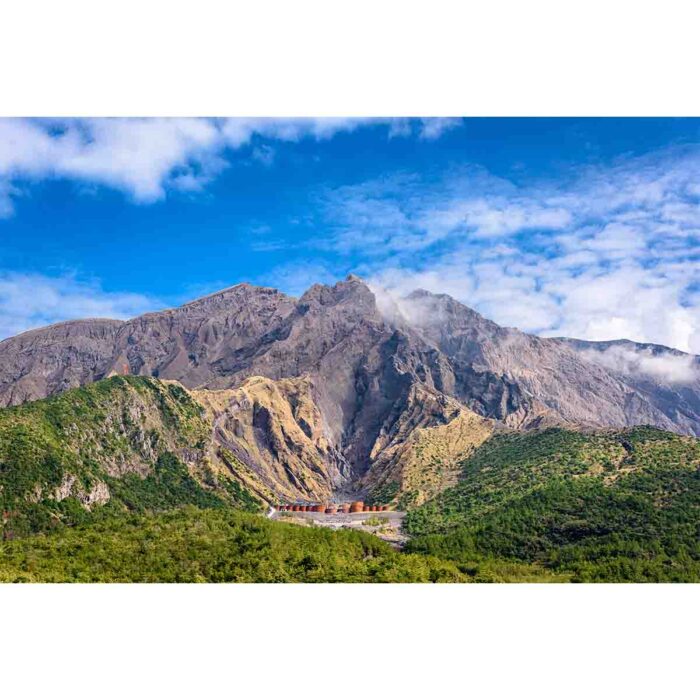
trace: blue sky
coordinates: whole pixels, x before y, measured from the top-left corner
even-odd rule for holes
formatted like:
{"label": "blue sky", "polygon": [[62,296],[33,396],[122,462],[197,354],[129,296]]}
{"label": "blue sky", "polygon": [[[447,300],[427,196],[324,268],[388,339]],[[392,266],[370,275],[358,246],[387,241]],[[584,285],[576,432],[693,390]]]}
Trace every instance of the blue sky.
{"label": "blue sky", "polygon": [[296,295],[315,282],[331,282],[353,272],[398,295],[419,286],[452,295],[500,323],[545,335],[568,335],[599,340],[622,337],[662,343],[700,354],[700,149],[700,120],[688,119],[341,119],[0,120],[0,337],[61,320],[89,316],[127,317],[176,304],[242,281],[273,286]]}

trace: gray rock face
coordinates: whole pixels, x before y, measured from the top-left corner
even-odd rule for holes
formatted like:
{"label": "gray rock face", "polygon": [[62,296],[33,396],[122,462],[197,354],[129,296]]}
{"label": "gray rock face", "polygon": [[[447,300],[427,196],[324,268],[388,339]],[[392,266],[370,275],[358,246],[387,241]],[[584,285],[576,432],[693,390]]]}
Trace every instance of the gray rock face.
{"label": "gray rock face", "polygon": [[[622,340],[605,343],[594,343],[558,338],[540,338],[509,328],[502,328],[445,295],[433,295],[419,290],[408,297],[406,315],[413,318],[422,335],[435,344],[457,370],[465,367],[477,372],[490,372],[518,388],[520,396],[543,405],[561,419],[578,425],[599,427],[649,424],[677,432],[698,435],[700,430],[700,358],[659,346],[647,346]],[[458,381],[452,394],[470,403]],[[516,399],[512,407],[517,410]]]}
{"label": "gray rock face", "polygon": [[634,390],[627,412],[633,416],[639,406],[652,405],[656,411],[660,411],[673,425],[669,430],[694,435],[699,435],[698,417],[700,413],[700,357],[684,353],[677,350],[658,345],[635,343],[628,340],[593,342],[570,339],[561,339],[565,344],[574,349],[586,361],[603,367],[616,376],[627,386]]}
{"label": "gray rock face", "polygon": [[102,319],[66,322],[27,332],[0,342],[0,405],[14,405],[41,398],[94,381],[104,376],[108,370],[108,365],[118,341],[118,333],[124,325],[121,321]]}
{"label": "gray rock face", "polygon": [[[700,364],[698,358],[664,348],[635,345],[622,341],[600,345],[565,339],[544,339],[499,326],[447,296],[418,291],[387,307],[359,278],[351,277],[333,286],[314,285],[298,301],[273,289],[239,285],[175,309],[145,315],[129,321],[93,320],[69,322],[25,333],[0,343],[0,406],[41,398],[118,372],[180,380],[187,388],[237,388],[249,376],[276,378],[308,376],[312,380],[327,439],[359,474],[364,470],[379,436],[392,429],[417,385],[455,400],[477,413],[522,428],[561,423],[593,427],[649,424],[682,433],[700,435]],[[637,365],[626,352],[641,354]]]}

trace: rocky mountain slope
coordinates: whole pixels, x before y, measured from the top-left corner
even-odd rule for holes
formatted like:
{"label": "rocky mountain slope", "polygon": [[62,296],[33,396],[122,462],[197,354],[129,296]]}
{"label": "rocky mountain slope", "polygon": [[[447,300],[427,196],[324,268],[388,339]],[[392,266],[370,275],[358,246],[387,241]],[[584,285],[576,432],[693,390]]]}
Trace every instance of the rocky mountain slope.
{"label": "rocky mountain slope", "polygon": [[320,412],[314,401],[313,387],[307,378],[282,379],[276,381],[261,377],[254,377],[244,381],[240,388],[228,390],[197,390],[192,392],[193,397],[204,407],[212,428],[212,445],[214,453],[226,462],[239,479],[255,492],[270,501],[329,500],[346,480],[348,465],[340,452],[326,438]]}
{"label": "rocky mountain slope", "polygon": [[452,483],[460,461],[496,430],[506,427],[528,429],[557,425],[590,428],[648,424],[680,433],[700,436],[700,360],[665,348],[651,349],[622,341],[602,346],[564,339],[544,339],[499,326],[447,296],[418,291],[402,299],[392,299],[353,276],[333,286],[315,285],[297,300],[272,289],[240,285],[174,309],[145,315],[129,321],[93,320],[70,322],[32,331],[0,342],[0,404],[13,405],[59,393],[117,374],[176,380],[195,392],[191,395],[206,411],[210,458],[219,460],[260,498],[314,499],[347,494],[399,498],[418,504]]}

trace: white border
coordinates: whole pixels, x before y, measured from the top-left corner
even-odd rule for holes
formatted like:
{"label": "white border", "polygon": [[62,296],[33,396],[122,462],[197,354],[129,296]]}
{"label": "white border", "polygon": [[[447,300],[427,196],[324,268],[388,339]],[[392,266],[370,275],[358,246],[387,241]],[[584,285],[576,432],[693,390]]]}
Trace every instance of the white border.
{"label": "white border", "polygon": [[520,698],[687,698],[696,688],[696,631],[700,622],[697,586],[669,585],[630,586],[492,585],[289,585],[15,586],[2,589],[3,623],[0,652],[4,698],[204,698],[221,697],[260,698],[446,698],[455,697]]}
{"label": "white border", "polygon": [[[671,0],[661,3],[599,1],[382,2],[378,0],[233,3],[130,0],[118,2],[24,0],[3,6],[0,16],[0,115],[69,115],[698,115],[696,4]],[[309,697],[454,697],[618,698],[685,697],[695,690],[695,638],[699,621],[698,586],[5,586],[0,588],[2,695],[9,698]]]}
{"label": "white border", "polygon": [[245,3],[216,0],[126,0],[96,3],[92,0],[27,0],[4,4],[0,16],[0,113],[5,115],[86,116],[92,115],[403,116],[411,115],[518,116],[700,115],[697,81],[697,49],[698,5],[685,0],[659,2],[612,0],[491,0],[487,2],[390,0],[259,0]]}

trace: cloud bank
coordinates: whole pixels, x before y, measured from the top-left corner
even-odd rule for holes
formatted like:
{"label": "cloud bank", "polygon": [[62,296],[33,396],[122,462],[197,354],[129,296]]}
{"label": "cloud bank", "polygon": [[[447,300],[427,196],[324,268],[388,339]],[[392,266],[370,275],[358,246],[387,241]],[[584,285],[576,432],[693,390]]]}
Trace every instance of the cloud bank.
{"label": "cloud bank", "polygon": [[626,347],[618,346],[607,348],[603,350],[584,350],[579,353],[586,361],[596,363],[621,374],[634,377],[644,376],[674,384],[688,384],[700,379],[700,367],[694,357],[689,355],[678,355],[666,352],[656,354],[647,349],[634,349]]}
{"label": "cloud bank", "polygon": [[362,262],[353,269],[400,296],[416,288],[447,293],[501,324],[544,335],[562,335],[593,340],[628,339],[662,344],[700,354],[700,148],[688,146],[620,160],[612,164],[573,169],[565,181],[520,185],[477,168],[466,168],[433,181],[408,172],[319,194],[322,225],[328,233],[317,245],[340,256],[361,256]]}

